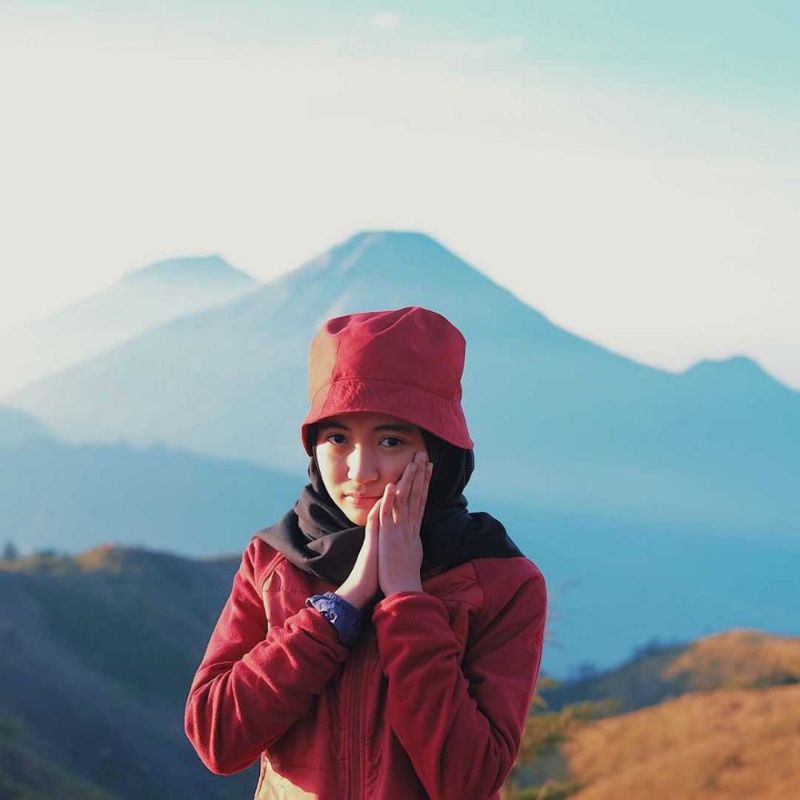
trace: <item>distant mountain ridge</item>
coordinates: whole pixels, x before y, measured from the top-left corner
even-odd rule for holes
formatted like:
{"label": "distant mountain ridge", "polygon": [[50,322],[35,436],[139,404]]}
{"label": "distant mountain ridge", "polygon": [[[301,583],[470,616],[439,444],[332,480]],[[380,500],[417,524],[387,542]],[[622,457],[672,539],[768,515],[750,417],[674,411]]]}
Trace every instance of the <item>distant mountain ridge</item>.
{"label": "distant mountain ridge", "polygon": [[746,629],[734,629],[704,637],[689,643],[647,647],[620,666],[592,676],[540,690],[549,708],[559,709],[570,703],[616,699],[619,712],[632,711],[692,692],[800,684],[800,636],[784,636]]}
{"label": "distant mountain ridge", "polygon": [[15,409],[0,405],[0,448],[14,446],[30,440],[53,439],[52,433],[30,415]]}
{"label": "distant mountain ridge", "polygon": [[[546,657],[559,672],[587,658],[605,666],[620,661],[644,631],[663,638],[693,638],[713,629],[738,625],[793,632],[800,589],[791,568],[800,551],[800,500],[795,477],[800,471],[800,394],[771,379],[747,358],[710,362],[678,375],[638,364],[563,330],[424,234],[371,231],[351,237],[295,270],[231,302],[160,325],[110,351],[14,394],[9,400],[65,440],[52,453],[29,444],[6,456],[0,467],[21,480],[5,482],[11,529],[40,545],[60,530],[51,520],[69,520],[67,550],[109,540],[154,544],[194,553],[233,549],[250,524],[241,509],[254,508],[262,475],[287,474],[284,511],[306,481],[307,458],[300,444],[299,426],[307,408],[306,369],[308,346],[315,330],[326,318],[351,311],[421,304],[446,314],[468,339],[463,403],[476,446],[476,470],[466,490],[471,509],[493,512],[551,582],[551,606],[570,621],[555,630],[561,646]],[[190,452],[207,461],[198,484],[188,481]],[[169,503],[158,483],[173,487],[173,476],[182,486]],[[94,481],[108,487],[106,502],[97,502]],[[220,500],[212,508],[202,505],[210,496]],[[194,542],[206,549],[183,550]],[[152,491],[159,502],[145,502]]]}
{"label": "distant mountain ridge", "polygon": [[27,383],[67,368],[110,349],[135,336],[177,317],[227,302],[248,292],[259,284],[252,277],[233,267],[218,255],[164,260],[128,273],[109,287],[41,319],[0,331],[0,394],[17,389]]}
{"label": "distant mountain ridge", "polygon": [[[254,288],[258,282],[245,272],[229,263],[218,254],[208,256],[188,257],[164,259],[130,271],[124,274],[119,281],[121,285],[151,283],[159,287],[165,280],[183,284],[187,290],[204,282],[215,282],[220,288],[227,289],[238,284],[243,288]],[[220,299],[219,302],[226,302],[228,299]]]}
{"label": "distant mountain ridge", "polygon": [[800,498],[789,476],[800,473],[800,394],[773,380],[746,358],[701,364],[678,375],[641,365],[561,329],[430,238],[420,233],[371,231],[358,234],[289,273],[232,302],[173,321],[67,371],[11,395],[7,402],[35,416],[69,441],[130,441],[140,444],[164,442],[206,454],[255,462],[302,475],[305,459],[296,432],[305,411],[307,349],[314,332],[325,319],[354,311],[420,304],[442,312],[463,330],[468,342],[463,397],[479,460],[473,490],[499,501],[552,509],[573,508],[604,519],[743,532],[800,534]]}
{"label": "distant mountain ridge", "polygon": [[[6,424],[6,416],[0,411],[0,546],[8,540],[24,553],[48,548],[71,553],[108,541],[166,549],[192,555],[212,555],[241,552],[255,530],[278,521],[294,503],[302,485],[296,478],[252,464],[225,461],[161,446],[137,449],[126,444],[104,445],[72,445],[42,434],[37,428],[29,434]],[[4,442],[5,427],[17,439]]]}

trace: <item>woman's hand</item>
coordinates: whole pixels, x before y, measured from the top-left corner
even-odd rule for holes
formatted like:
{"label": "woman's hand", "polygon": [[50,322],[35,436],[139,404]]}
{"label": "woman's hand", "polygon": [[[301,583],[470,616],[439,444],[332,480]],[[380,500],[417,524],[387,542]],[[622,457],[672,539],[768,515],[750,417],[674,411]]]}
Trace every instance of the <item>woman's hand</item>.
{"label": "woman's hand", "polygon": [[355,607],[361,609],[368,606],[378,591],[378,525],[382,499],[379,499],[369,512],[365,530],[365,538],[352,570],[346,580],[336,591],[338,595]]}
{"label": "woman's hand", "polygon": [[375,506],[379,506],[378,565],[378,582],[385,596],[402,591],[422,591],[421,572],[423,553],[420,531],[433,465],[427,459],[425,451],[419,451],[406,467],[400,480],[396,486],[390,483],[385,488],[384,495]]}
{"label": "woman's hand", "polygon": [[419,451],[407,466],[398,484],[387,483],[383,495],[370,510],[365,528],[365,539],[350,575],[335,593],[357,608],[368,606],[380,588],[386,596],[399,591],[421,591],[421,568],[423,552],[420,531],[433,466],[427,459],[424,451]]}

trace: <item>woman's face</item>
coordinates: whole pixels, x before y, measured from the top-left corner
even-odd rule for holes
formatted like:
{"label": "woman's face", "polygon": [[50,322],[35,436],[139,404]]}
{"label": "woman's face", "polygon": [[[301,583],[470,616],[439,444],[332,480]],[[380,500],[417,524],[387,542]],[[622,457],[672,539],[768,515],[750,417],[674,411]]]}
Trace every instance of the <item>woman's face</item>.
{"label": "woman's face", "polygon": [[332,499],[354,525],[365,525],[369,511],[381,496],[387,484],[398,482],[406,466],[418,451],[427,452],[420,428],[394,417],[372,412],[350,412],[321,420],[317,425],[316,456],[323,482]]}

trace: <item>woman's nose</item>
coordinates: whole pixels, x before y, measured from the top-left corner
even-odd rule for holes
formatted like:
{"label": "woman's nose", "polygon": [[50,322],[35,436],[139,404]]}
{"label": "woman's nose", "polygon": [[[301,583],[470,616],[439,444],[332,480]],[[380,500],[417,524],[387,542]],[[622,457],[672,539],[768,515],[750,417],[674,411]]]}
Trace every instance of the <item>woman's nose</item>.
{"label": "woman's nose", "polygon": [[359,483],[367,483],[378,478],[377,460],[371,448],[356,445],[352,450],[348,456],[347,462],[348,470],[348,478],[353,481]]}

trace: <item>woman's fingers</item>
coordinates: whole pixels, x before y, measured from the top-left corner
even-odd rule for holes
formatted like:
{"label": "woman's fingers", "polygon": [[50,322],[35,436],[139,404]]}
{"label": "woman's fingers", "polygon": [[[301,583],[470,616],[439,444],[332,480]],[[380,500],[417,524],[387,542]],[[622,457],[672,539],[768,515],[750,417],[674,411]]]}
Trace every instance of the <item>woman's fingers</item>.
{"label": "woman's fingers", "polygon": [[416,497],[415,516],[421,526],[422,517],[423,517],[433,470],[433,464],[426,459],[422,466],[419,468],[421,481],[420,479],[421,488]]}
{"label": "woman's fingers", "polygon": [[396,493],[396,486],[392,483],[388,483],[384,489],[384,493],[379,502],[381,506],[379,514],[379,520],[381,532],[387,531],[393,520],[393,512],[395,507]]}
{"label": "woman's fingers", "polygon": [[387,484],[386,490],[391,486],[392,490],[388,495],[385,489],[382,501],[380,524],[382,528],[392,521],[394,525],[418,535],[425,506],[432,470],[425,451],[418,451],[412,460],[406,466],[400,479],[396,485]]}
{"label": "woman's fingers", "polygon": [[394,500],[394,510],[393,519],[396,524],[403,524],[408,516],[408,502],[418,470],[418,465],[413,460],[406,465],[401,478],[397,483]]}
{"label": "woman's fingers", "polygon": [[378,529],[383,497],[381,497],[375,503],[368,513],[365,529],[366,538],[371,538],[378,533]]}
{"label": "woman's fingers", "polygon": [[418,527],[420,522],[427,492],[427,456],[422,450],[415,455],[416,471],[409,500],[409,523]]}

